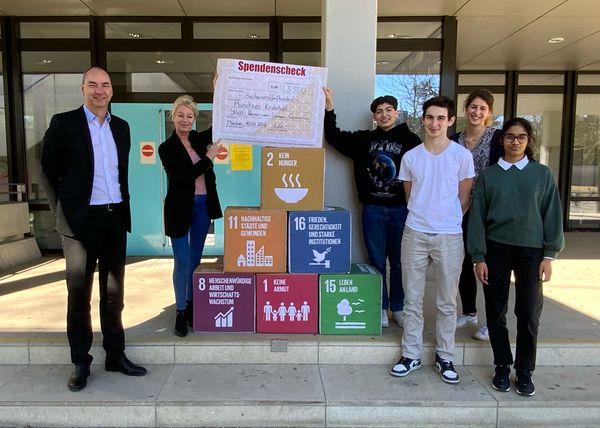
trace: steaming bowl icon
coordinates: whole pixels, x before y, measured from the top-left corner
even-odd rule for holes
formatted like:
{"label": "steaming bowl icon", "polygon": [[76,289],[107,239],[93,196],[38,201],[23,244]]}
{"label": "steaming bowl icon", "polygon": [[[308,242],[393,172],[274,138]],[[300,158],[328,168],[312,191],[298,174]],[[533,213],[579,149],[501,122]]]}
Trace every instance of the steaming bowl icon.
{"label": "steaming bowl icon", "polygon": [[282,200],[287,203],[296,203],[303,199],[307,195],[309,188],[301,188],[295,187],[297,188],[274,188],[276,195]]}

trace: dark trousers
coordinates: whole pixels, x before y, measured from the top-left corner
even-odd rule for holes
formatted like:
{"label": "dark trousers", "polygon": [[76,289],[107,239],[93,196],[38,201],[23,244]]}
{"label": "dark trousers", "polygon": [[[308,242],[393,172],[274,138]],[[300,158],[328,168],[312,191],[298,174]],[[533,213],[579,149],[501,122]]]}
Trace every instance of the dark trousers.
{"label": "dark trousers", "polygon": [[126,237],[122,208],[118,204],[112,212],[104,208],[90,207],[82,230],[74,237],[63,236],[63,249],[66,262],[66,280],[68,292],[67,317],[67,334],[71,350],[72,363],[91,362],[90,350],[93,338],[91,320],[91,298],[94,275],[97,265],[99,274],[100,314],[101,329],[103,334],[103,346],[108,357],[118,357],[124,353],[124,334],[121,317],[123,308]]}
{"label": "dark trousers", "polygon": [[486,263],[488,267],[488,285],[483,286],[486,308],[486,313],[490,339],[496,365],[513,365],[513,359],[506,324],[506,316],[508,305],[511,271],[514,271],[515,281],[515,307],[514,312],[517,318],[516,352],[514,366],[516,370],[535,370],[538,327],[543,305],[543,295],[542,284],[539,278],[539,267],[543,257],[543,250],[538,248],[520,247],[503,244],[487,239]]}
{"label": "dark trousers", "polygon": [[463,314],[468,314],[477,313],[476,303],[477,289],[477,284],[472,260],[467,250],[466,240],[467,241],[469,216],[470,211],[467,211],[463,217],[462,226],[465,255],[462,266],[459,282],[459,292],[461,300]]}

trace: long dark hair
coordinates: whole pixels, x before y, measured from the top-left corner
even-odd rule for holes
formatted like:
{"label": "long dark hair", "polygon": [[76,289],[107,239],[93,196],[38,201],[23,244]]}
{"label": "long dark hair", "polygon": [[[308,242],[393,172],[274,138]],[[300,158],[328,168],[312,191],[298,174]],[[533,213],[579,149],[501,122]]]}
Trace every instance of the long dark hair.
{"label": "long dark hair", "polygon": [[534,150],[535,140],[533,132],[533,128],[530,122],[523,118],[519,117],[515,117],[505,122],[502,128],[502,139],[510,127],[517,125],[524,128],[528,136],[528,141],[525,150],[525,154],[531,162],[534,160]]}

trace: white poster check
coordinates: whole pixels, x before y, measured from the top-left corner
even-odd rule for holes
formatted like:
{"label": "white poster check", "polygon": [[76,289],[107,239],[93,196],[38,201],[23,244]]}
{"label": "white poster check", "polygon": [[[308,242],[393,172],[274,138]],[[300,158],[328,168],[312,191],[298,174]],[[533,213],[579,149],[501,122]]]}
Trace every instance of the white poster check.
{"label": "white poster check", "polygon": [[324,117],[324,94],[321,87],[326,86],[327,68],[231,59],[219,59],[217,65],[218,78],[215,85],[213,104],[213,139],[233,140],[268,146],[317,148],[322,146],[323,121]]}

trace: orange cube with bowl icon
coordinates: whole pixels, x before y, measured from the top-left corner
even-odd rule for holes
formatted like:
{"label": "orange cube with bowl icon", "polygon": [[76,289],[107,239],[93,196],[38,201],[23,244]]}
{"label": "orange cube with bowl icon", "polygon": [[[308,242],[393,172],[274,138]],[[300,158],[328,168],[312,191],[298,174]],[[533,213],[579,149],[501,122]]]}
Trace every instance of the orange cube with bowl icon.
{"label": "orange cube with bowl icon", "polygon": [[262,149],[261,174],[261,209],[279,209],[291,211],[316,210],[323,210],[324,206],[325,149],[319,148],[280,148],[266,147]]}

